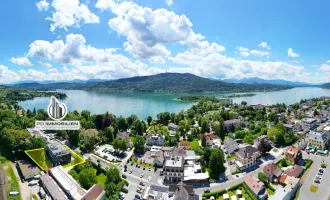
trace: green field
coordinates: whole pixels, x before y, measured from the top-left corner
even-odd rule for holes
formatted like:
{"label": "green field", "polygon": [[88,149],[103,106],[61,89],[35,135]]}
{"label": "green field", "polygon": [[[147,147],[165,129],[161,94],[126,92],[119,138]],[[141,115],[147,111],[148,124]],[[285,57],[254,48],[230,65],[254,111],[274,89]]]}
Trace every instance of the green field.
{"label": "green field", "polygon": [[50,162],[49,162],[46,156],[46,154],[44,148],[40,148],[42,149],[37,149],[25,151],[25,153],[39,166],[42,170],[53,167],[52,166]]}
{"label": "green field", "polygon": [[194,150],[200,148],[200,146],[198,140],[194,139],[196,140],[189,142],[190,144],[190,150]]}

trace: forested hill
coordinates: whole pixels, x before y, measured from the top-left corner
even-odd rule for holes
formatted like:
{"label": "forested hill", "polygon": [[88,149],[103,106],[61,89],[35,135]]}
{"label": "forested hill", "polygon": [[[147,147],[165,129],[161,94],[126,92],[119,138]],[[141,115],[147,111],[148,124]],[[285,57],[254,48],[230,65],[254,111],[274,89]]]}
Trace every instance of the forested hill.
{"label": "forested hill", "polygon": [[179,93],[186,92],[240,92],[263,91],[270,91],[293,88],[289,86],[278,85],[262,84],[242,84],[228,83],[221,81],[214,80],[210,80],[206,78],[199,77],[195,75],[187,73],[182,74],[180,73],[163,73],[155,75],[147,76],[142,76],[129,78],[125,78],[116,80],[103,82],[75,87],[74,89],[81,89],[95,91],[119,91],[123,90],[130,91],[141,91],[152,92],[156,91],[165,92],[181,92]]}
{"label": "forested hill", "polygon": [[330,83],[327,83],[321,86],[321,87],[325,89],[330,89]]}

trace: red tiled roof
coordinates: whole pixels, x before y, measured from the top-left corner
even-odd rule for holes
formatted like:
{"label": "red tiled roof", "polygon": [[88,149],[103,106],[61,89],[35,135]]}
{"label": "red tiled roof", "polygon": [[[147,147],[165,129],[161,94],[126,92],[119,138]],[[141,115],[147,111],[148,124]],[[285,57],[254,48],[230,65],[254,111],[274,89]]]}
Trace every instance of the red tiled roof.
{"label": "red tiled roof", "polygon": [[286,174],[282,174],[279,181],[280,183],[284,184],[287,177],[287,175]]}
{"label": "red tiled roof", "polygon": [[181,141],[180,144],[180,146],[190,146],[190,143],[187,141]]}
{"label": "red tiled roof", "polygon": [[293,167],[288,169],[284,171],[284,175],[285,174],[289,176],[295,177],[295,178],[299,177],[302,172],[303,172],[303,168],[302,167],[298,165],[294,165]]}
{"label": "red tiled roof", "polygon": [[280,169],[273,163],[271,164],[266,165],[263,169],[264,173],[265,173],[270,176],[273,175],[275,175],[277,177],[280,175],[281,171],[281,169]]}
{"label": "red tiled roof", "polygon": [[205,134],[200,134],[200,136],[201,140],[204,135],[205,135],[205,136],[210,138],[210,140],[213,140],[215,136],[213,133],[203,133]]}
{"label": "red tiled roof", "polygon": [[296,147],[294,146],[290,146],[286,148],[288,149],[285,150],[285,153],[295,154],[294,155],[295,158],[296,156],[300,150]]}
{"label": "red tiled roof", "polygon": [[246,185],[256,194],[257,194],[264,188],[264,184],[260,181],[255,179],[255,178],[250,175],[248,175],[245,180]]}

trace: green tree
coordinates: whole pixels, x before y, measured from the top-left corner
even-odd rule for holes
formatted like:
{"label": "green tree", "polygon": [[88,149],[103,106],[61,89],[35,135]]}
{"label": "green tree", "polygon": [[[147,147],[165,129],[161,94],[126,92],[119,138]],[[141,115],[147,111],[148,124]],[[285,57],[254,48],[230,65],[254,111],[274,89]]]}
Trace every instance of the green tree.
{"label": "green tree", "polygon": [[224,162],[224,157],[223,152],[219,149],[212,149],[211,151],[211,155],[209,161],[209,172],[210,178],[217,180],[218,180],[220,174],[224,172],[225,172],[225,168],[223,164]]}
{"label": "green tree", "polygon": [[208,120],[207,116],[203,116],[201,120],[201,132],[204,133],[208,131],[209,127]]}
{"label": "green tree", "polygon": [[205,143],[207,143],[205,134],[203,134],[201,140],[201,145],[204,147],[206,147],[207,144]]}
{"label": "green tree", "polygon": [[80,131],[78,130],[70,130],[72,131],[68,131],[69,142],[73,145],[73,146],[78,147],[80,138]]}
{"label": "green tree", "polygon": [[143,134],[145,130],[144,131],[144,126],[143,122],[142,122],[139,120],[138,119],[135,123],[135,130],[138,135],[143,135]]}
{"label": "green tree", "polygon": [[119,145],[119,147],[118,147],[120,151],[124,152],[125,151],[126,151],[128,147],[127,143],[128,145],[127,140],[123,139],[125,140],[120,140]]}
{"label": "green tree", "polygon": [[96,183],[96,172],[98,171],[92,168],[86,168],[88,169],[84,169],[80,172],[78,178],[79,176],[79,182],[82,186],[84,189],[88,189],[93,185]]}
{"label": "green tree", "polygon": [[136,136],[136,137],[133,142],[134,151],[141,153],[145,152],[144,151],[144,147],[145,141],[144,137],[140,136]]}
{"label": "green tree", "polygon": [[258,179],[264,183],[266,185],[268,185],[269,181],[268,177],[265,173],[261,172],[259,172],[258,175]]}
{"label": "green tree", "polygon": [[152,121],[152,117],[150,115],[149,117],[148,115],[147,120],[149,127]]}
{"label": "green tree", "polygon": [[112,126],[108,126],[110,127],[105,128],[104,133],[108,141],[111,142],[114,140],[114,128]]}
{"label": "green tree", "polygon": [[83,132],[82,137],[83,142],[82,146],[81,146],[83,150],[87,152],[91,152],[95,147],[95,145],[101,141],[101,138],[99,136],[99,132],[95,129],[88,129]]}
{"label": "green tree", "polygon": [[121,131],[126,131],[129,127],[129,125],[126,119],[122,117],[121,116],[118,120],[118,130]]}

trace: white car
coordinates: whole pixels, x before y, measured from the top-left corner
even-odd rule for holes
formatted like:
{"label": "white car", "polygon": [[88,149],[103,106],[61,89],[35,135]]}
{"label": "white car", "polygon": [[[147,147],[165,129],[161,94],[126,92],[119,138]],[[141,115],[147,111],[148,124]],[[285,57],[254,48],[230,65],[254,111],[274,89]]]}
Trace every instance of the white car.
{"label": "white car", "polygon": [[133,171],[132,168],[129,172],[130,175]]}
{"label": "white car", "polygon": [[145,175],[141,174],[140,178],[141,178]]}

